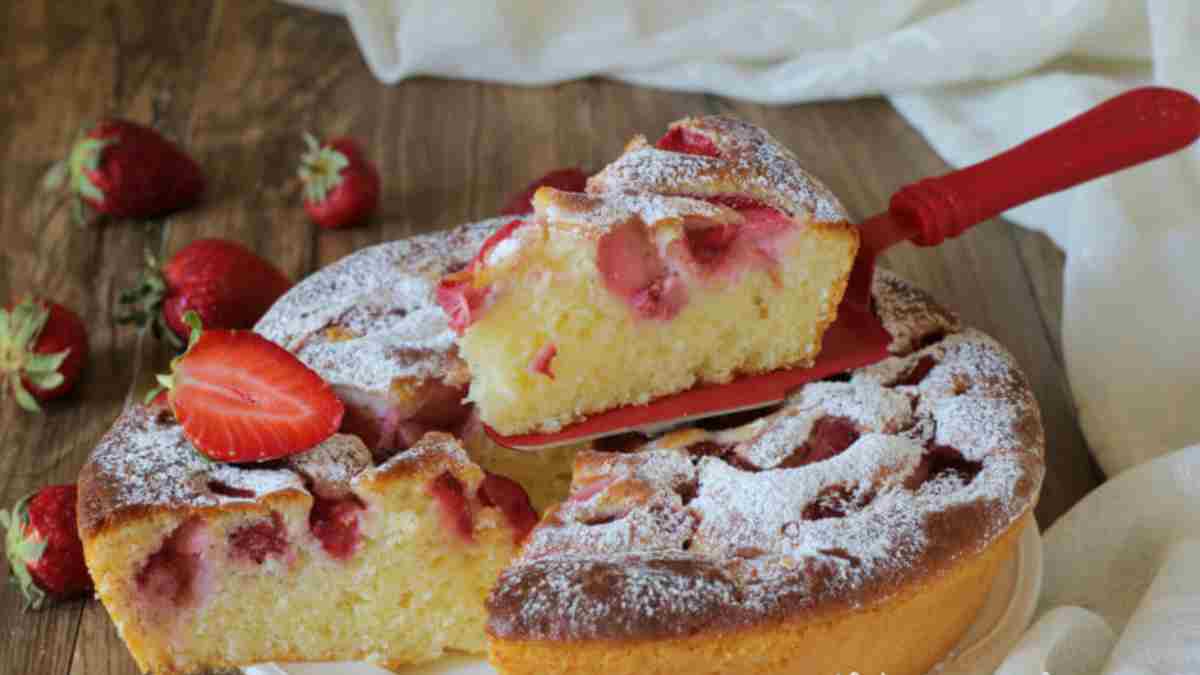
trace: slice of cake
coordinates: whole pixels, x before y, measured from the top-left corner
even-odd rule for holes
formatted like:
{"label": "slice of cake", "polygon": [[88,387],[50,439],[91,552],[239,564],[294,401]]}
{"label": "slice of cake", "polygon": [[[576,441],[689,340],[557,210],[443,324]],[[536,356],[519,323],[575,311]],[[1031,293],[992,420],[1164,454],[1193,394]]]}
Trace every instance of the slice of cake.
{"label": "slice of cake", "polygon": [[168,412],[138,407],[124,414],[98,447],[80,476],[79,520],[87,563],[99,596],[142,671],[160,675],[194,673],[267,661],[364,660],[386,665],[426,662],[452,650],[478,653],[484,650],[484,597],[537,518],[519,485],[475,466],[452,436],[433,431],[404,453],[375,466],[367,448],[354,436],[336,435],[315,448],[272,465],[238,466],[208,462],[194,451]]}
{"label": "slice of cake", "polygon": [[[592,179],[587,195],[545,188],[535,193],[533,216],[512,222],[489,239],[468,267],[443,279],[437,295],[459,337],[459,350],[471,370],[470,401],[476,404],[483,420],[499,433],[550,432],[591,413],[644,402],[703,383],[727,382],[736,376],[810,364],[819,352],[824,329],[834,320],[859,241],[838,200],[798,167],[795,157],[760,129],[724,117],[682,121],[662,142],[667,149],[651,148],[636,140],[623,157]],[[689,145],[674,140],[686,131]]]}

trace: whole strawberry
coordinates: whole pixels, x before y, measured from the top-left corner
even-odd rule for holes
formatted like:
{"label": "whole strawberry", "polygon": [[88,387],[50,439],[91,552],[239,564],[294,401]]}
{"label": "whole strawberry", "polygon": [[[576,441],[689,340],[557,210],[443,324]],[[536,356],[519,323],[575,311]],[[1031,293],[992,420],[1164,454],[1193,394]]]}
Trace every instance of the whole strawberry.
{"label": "whole strawberry", "polygon": [[57,303],[37,298],[27,298],[0,310],[0,395],[6,397],[11,392],[21,407],[32,412],[40,411],[38,402],[60,397],[72,390],[78,381],[88,354],[87,333],[81,320],[73,311]]}
{"label": "whole strawberry", "polygon": [[47,185],[53,188],[61,185],[64,179],[69,180],[68,189],[77,197],[73,202],[73,211],[79,223],[91,221],[86,208],[118,218],[151,218],[193,205],[201,198],[206,186],[205,178],[199,166],[180,148],[153,129],[126,120],[108,119],[93,126],[73,147],[68,159],[56,166],[47,178]]}
{"label": "whole strawberry", "polygon": [[573,167],[554,170],[532,182],[522,191],[512,196],[500,212],[504,215],[520,215],[533,212],[532,199],[534,193],[541,187],[546,186],[569,192],[581,192],[585,190],[588,176],[585,172],[578,168]]}
{"label": "whole strawberry", "polygon": [[205,326],[223,329],[249,329],[292,286],[292,282],[272,264],[238,243],[220,239],[199,239],[182,248],[162,267],[152,255],[147,254],[147,266],[138,286],[120,296],[120,303],[131,307],[130,313],[117,317],[120,322],[152,326],[156,336],[165,337],[176,347],[182,347],[191,331],[182,317],[189,311],[196,311]]}
{"label": "whole strawberry", "polygon": [[6,552],[14,580],[25,596],[28,606],[36,609],[41,607],[47,599],[66,599],[92,591],[93,585],[84,561],[82,546],[76,523],[77,487],[73,484],[44,487],[17,503],[12,512],[0,511],[0,526],[6,530]]}
{"label": "whole strawberry", "polygon": [[342,228],[364,223],[378,208],[380,192],[380,177],[377,170],[364,156],[359,146],[353,139],[342,137],[320,144],[312,134],[305,134],[304,138],[308,148],[302,158],[299,175],[304,185],[304,206],[311,219],[323,228]]}

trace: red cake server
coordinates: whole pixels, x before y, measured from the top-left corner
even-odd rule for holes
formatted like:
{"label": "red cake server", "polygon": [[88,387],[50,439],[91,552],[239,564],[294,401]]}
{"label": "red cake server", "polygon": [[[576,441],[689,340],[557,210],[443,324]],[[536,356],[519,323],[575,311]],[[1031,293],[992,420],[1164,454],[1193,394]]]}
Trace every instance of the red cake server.
{"label": "red cake server", "polygon": [[691,420],[777,404],[803,384],[885,359],[890,336],[870,309],[870,291],[877,255],[894,245],[907,240],[919,246],[934,246],[1016,206],[1182,149],[1200,137],[1200,101],[1186,92],[1162,87],[1144,87],[1119,95],[1064,123],[990,159],[943,176],[926,179],[900,189],[891,199],[888,210],[860,223],[861,244],[837,318],[824,335],[822,351],[812,367],[781,370],[740,378],[725,384],[699,386],[640,405],[622,407],[589,416],[554,433],[504,436],[488,430],[493,439],[505,446],[523,449],[549,447],[632,431],[653,431]]}

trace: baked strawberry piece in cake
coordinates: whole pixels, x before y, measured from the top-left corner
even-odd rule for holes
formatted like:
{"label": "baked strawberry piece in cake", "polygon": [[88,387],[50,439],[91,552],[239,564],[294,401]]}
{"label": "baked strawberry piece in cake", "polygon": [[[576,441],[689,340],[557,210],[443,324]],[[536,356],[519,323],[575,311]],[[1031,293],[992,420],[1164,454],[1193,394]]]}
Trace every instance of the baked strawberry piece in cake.
{"label": "baked strawberry piece in cake", "polygon": [[736,376],[810,364],[819,352],[824,331],[834,319],[858,245],[858,234],[834,196],[800,168],[795,157],[761,129],[727,118],[703,118],[679,122],[656,149],[636,139],[622,157],[590,180],[588,193],[568,193],[545,187],[534,194],[534,214],[512,222],[488,239],[469,266],[441,280],[437,297],[457,332],[460,353],[471,369],[470,401],[477,406],[484,421],[499,433],[550,432],[591,413],[643,402],[703,383],[727,382]]}

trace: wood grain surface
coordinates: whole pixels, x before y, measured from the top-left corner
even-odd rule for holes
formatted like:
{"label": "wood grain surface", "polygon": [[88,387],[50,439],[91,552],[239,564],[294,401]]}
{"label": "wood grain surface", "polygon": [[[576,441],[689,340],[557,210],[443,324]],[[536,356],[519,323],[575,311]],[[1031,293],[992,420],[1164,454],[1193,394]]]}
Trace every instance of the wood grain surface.
{"label": "wood grain surface", "polygon": [[[242,241],[298,278],[363,246],[493,215],[508,194],[547,169],[568,165],[599,168],[636,132],[657,133],[671,120],[693,113],[730,112],[765,126],[798,153],[805,165],[829,184],[857,218],[871,215],[903,184],[948,168],[883,99],[777,107],[750,105],[709,96],[645,90],[598,79],[538,89],[420,79],[389,88],[372,79],[343,20],[263,0],[78,2],[25,0],[0,7],[0,300],[35,291],[75,308],[89,325],[92,351],[84,380],[75,394],[32,416],[10,403],[0,406],[0,503],[6,506],[42,484],[72,481],[87,454],[127,401],[147,390],[150,375],[166,366],[167,348],[113,321],[115,298],[137,275],[144,249],[166,254],[203,235]],[[1060,334],[1062,256],[1045,237],[996,220],[936,249],[902,248],[886,261],[1009,347],[1031,379],[1042,407],[1048,440],[1048,476],[1036,516],[1044,528],[1102,480],[1080,432],[1061,360]],[[152,122],[185,145],[209,175],[210,190],[203,205],[159,223],[112,222],[80,229],[37,188],[42,174],[66,152],[79,127],[106,114]],[[23,612],[16,588],[0,586],[0,674],[128,675],[137,672],[102,608],[93,600],[63,604],[38,613]],[[365,143],[385,178],[381,213],[368,227],[325,232],[306,222],[294,177],[304,131],[353,135]]]}

